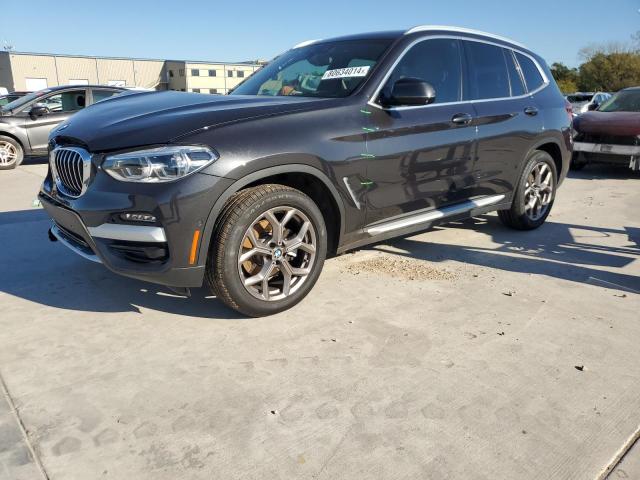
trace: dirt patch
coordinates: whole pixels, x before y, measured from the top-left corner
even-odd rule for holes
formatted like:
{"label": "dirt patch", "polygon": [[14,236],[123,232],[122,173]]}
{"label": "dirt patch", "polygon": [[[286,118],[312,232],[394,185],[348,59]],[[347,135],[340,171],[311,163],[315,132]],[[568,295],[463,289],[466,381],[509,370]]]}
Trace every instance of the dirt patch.
{"label": "dirt patch", "polygon": [[458,278],[459,274],[441,268],[437,268],[426,262],[421,260],[393,257],[385,255],[351,264],[345,267],[345,271],[353,275],[368,274],[382,274],[407,280],[416,280],[420,281],[431,280],[446,280],[450,281]]}

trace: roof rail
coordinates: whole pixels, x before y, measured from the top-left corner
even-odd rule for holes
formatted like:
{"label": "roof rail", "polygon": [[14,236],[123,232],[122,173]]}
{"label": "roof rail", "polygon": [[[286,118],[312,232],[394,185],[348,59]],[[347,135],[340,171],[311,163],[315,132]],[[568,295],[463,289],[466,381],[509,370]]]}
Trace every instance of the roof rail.
{"label": "roof rail", "polygon": [[529,49],[526,46],[509,38],[477,30],[461,27],[438,25],[422,25],[411,28],[404,33],[406,35],[418,32],[437,30],[443,30],[462,33],[466,33],[479,35],[503,41],[516,45],[522,48]]}
{"label": "roof rail", "polygon": [[315,39],[311,40],[308,40],[300,43],[291,48],[295,49],[300,48],[310,45],[319,41],[322,41],[319,39]]}

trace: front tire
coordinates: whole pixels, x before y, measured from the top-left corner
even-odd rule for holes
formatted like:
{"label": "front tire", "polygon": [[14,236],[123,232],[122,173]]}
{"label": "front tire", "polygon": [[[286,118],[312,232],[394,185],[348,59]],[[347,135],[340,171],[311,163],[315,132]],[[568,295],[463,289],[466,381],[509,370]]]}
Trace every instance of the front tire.
{"label": "front tire", "polygon": [[0,170],[8,170],[16,168],[17,166],[21,164],[24,158],[24,152],[19,142],[10,137],[0,135]]}
{"label": "front tire", "polygon": [[228,306],[248,316],[257,317],[274,314],[291,308],[303,299],[313,287],[321,272],[326,255],[327,235],[323,216],[316,204],[304,193],[283,185],[269,184],[253,187],[236,193],[227,202],[221,213],[214,230],[205,279],[214,294]]}
{"label": "front tire", "polygon": [[553,158],[547,153],[543,151],[534,151],[528,158],[517,186],[511,208],[507,210],[498,211],[499,219],[508,227],[519,230],[531,230],[540,227],[546,220],[553,206],[557,181],[557,170]]}

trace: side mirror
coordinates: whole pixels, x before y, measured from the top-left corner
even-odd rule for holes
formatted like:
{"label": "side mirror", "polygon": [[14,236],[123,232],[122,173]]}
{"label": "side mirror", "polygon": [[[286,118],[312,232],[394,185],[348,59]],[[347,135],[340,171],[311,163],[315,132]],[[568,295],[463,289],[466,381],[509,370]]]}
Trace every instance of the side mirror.
{"label": "side mirror", "polygon": [[390,98],[384,100],[386,104],[396,106],[422,106],[430,104],[434,102],[436,98],[436,93],[434,87],[427,82],[417,78],[403,78],[396,81],[392,88]]}
{"label": "side mirror", "polygon": [[592,103],[588,105],[588,110],[591,111],[597,110],[597,109],[599,106],[599,104],[597,103]]}
{"label": "side mirror", "polygon": [[47,107],[43,106],[36,105],[31,108],[29,112],[30,117],[33,119],[46,115],[49,113],[49,109]]}

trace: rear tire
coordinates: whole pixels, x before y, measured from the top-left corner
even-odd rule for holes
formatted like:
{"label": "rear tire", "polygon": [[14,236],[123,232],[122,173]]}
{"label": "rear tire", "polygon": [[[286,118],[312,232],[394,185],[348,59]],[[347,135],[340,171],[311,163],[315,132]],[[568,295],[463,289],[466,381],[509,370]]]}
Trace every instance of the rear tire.
{"label": "rear tire", "polygon": [[[577,154],[579,153],[574,153],[572,157],[572,159],[570,163],[570,169],[574,171],[578,171],[583,169],[587,164],[588,162],[585,160],[581,160],[581,155]],[[584,158],[584,154],[582,157]]]}
{"label": "rear tire", "polygon": [[24,152],[20,143],[11,137],[0,135],[0,170],[8,170],[13,169],[20,165],[24,158]]}
{"label": "rear tire", "polygon": [[557,181],[557,172],[554,160],[549,154],[543,151],[534,151],[528,158],[524,169],[517,186],[511,208],[507,210],[498,211],[499,217],[503,224],[511,228],[519,230],[531,230],[540,227],[546,220],[553,206]]}
{"label": "rear tire", "polygon": [[261,185],[237,192],[227,202],[221,213],[214,229],[205,277],[205,281],[216,296],[231,308],[248,316],[257,317],[271,315],[291,308],[303,299],[313,287],[322,270],[327,248],[327,234],[323,216],[316,204],[304,193],[284,185],[269,184]]}

